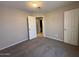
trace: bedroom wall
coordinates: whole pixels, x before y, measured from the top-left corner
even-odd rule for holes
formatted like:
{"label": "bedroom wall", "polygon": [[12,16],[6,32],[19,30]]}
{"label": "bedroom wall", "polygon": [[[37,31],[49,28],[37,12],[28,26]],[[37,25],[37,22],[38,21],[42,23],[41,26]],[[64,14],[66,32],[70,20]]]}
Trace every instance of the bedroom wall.
{"label": "bedroom wall", "polygon": [[27,26],[27,22],[26,19],[27,21],[27,17],[29,14],[28,13],[21,10],[12,8],[4,7],[0,7],[0,50],[8,47],[21,42],[27,40],[28,40],[28,35]]}

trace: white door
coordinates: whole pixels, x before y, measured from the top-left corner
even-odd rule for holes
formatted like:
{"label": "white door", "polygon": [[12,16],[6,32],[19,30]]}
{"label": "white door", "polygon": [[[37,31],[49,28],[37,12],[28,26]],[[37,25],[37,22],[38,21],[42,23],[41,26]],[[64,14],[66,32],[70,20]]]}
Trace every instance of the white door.
{"label": "white door", "polygon": [[32,16],[28,16],[28,22],[29,34],[29,39],[37,38],[36,37],[36,18]]}
{"label": "white door", "polygon": [[74,9],[72,10],[71,10],[64,12],[64,42],[74,45],[78,45],[78,27],[79,13],[79,9]]}

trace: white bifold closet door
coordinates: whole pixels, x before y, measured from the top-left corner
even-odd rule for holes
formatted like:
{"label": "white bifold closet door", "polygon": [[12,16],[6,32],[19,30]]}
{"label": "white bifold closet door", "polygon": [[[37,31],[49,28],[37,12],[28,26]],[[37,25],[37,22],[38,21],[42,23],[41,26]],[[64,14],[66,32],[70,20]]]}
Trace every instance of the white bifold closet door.
{"label": "white bifold closet door", "polygon": [[28,16],[28,25],[29,35],[29,39],[32,39],[37,37],[36,32],[36,18],[32,16]]}
{"label": "white bifold closet door", "polygon": [[79,17],[79,7],[78,9],[74,9],[67,11],[64,12],[64,42],[74,45],[78,45],[78,31]]}

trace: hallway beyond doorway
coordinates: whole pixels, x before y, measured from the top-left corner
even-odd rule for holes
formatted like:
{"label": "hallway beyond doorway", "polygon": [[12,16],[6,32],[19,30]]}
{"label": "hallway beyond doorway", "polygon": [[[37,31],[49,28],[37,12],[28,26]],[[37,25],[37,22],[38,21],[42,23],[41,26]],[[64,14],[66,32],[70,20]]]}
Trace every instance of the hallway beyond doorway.
{"label": "hallway beyond doorway", "polygon": [[43,37],[43,33],[39,33],[38,32],[37,37]]}
{"label": "hallway beyond doorway", "polygon": [[43,17],[36,17],[36,23],[37,33],[37,37],[43,37],[43,21],[42,23]]}

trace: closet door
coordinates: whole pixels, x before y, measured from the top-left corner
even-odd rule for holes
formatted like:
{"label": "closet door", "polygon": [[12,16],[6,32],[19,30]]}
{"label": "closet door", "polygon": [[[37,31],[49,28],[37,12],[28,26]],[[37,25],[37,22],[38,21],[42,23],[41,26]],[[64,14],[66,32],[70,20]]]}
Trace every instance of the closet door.
{"label": "closet door", "polygon": [[78,27],[79,13],[79,9],[74,9],[72,10],[71,10],[64,12],[64,42],[74,45],[78,45]]}

